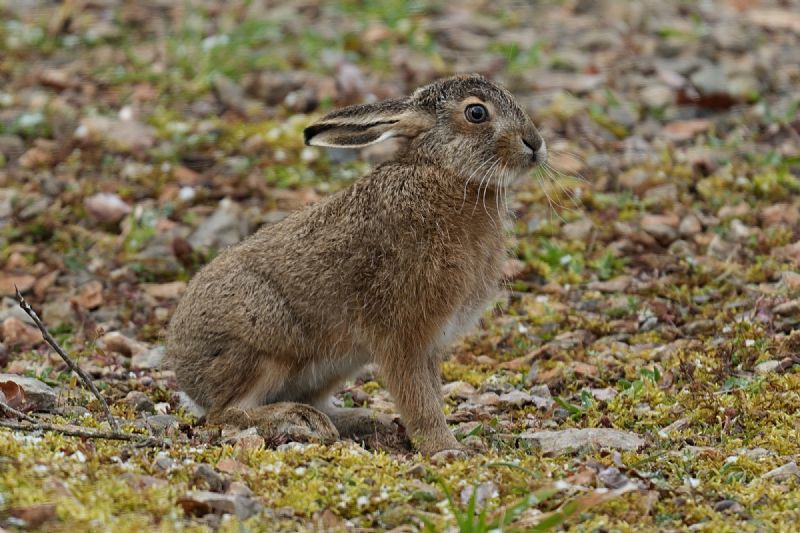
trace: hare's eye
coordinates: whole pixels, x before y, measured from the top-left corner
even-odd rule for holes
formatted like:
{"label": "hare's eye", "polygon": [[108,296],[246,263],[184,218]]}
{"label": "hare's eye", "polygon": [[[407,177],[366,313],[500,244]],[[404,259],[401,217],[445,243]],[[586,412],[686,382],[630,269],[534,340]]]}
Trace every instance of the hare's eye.
{"label": "hare's eye", "polygon": [[473,104],[466,107],[465,111],[465,115],[468,121],[474,123],[478,123],[485,122],[488,118],[489,115],[486,107],[480,104]]}

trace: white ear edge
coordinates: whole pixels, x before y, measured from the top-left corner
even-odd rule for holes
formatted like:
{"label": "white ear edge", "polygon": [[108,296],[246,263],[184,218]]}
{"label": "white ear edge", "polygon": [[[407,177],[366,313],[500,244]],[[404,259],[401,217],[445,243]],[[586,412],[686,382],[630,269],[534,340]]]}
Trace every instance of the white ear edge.
{"label": "white ear edge", "polygon": [[310,146],[347,149],[360,148],[381,142],[396,135],[396,132],[392,130],[386,130],[379,137],[372,141],[367,143],[349,145],[345,146],[327,143],[323,140],[316,140],[312,138],[309,143]]}

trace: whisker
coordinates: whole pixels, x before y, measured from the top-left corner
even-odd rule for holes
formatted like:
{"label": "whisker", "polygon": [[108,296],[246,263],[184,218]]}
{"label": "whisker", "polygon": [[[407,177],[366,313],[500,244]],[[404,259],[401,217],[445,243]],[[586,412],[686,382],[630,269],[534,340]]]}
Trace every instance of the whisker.
{"label": "whisker", "polygon": [[478,186],[475,204],[474,203],[472,214],[474,215],[475,211],[477,208],[480,199],[481,189],[483,185],[484,181],[489,179],[491,175],[492,170],[497,163],[496,157],[489,160],[493,163],[489,167],[485,172],[481,179]]}
{"label": "whisker", "polygon": [[568,179],[572,177],[559,171],[550,165],[546,163],[545,166],[549,171],[556,174],[556,176],[552,176],[553,181],[559,186],[564,194],[569,197],[575,207],[580,207],[583,205],[578,197],[575,192],[564,186],[560,179],[556,179],[560,176]]}
{"label": "whisker", "polygon": [[459,209],[459,213],[462,211],[466,200],[468,186],[473,177],[489,162],[492,160],[490,159],[483,162],[476,167],[470,174],[465,181],[464,184],[462,203]]}

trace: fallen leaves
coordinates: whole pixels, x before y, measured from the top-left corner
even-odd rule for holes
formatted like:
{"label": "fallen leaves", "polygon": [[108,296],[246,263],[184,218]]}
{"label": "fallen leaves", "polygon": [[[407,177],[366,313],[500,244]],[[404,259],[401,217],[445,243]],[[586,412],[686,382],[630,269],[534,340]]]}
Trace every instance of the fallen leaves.
{"label": "fallen leaves", "polygon": [[9,345],[19,345],[28,346],[42,342],[43,338],[41,332],[35,327],[22,321],[15,317],[9,317],[2,321],[2,341]]}
{"label": "fallen leaves", "polygon": [[104,288],[102,282],[94,280],[83,285],[79,288],[77,293],[72,299],[73,302],[82,308],[88,310],[92,310],[101,306],[104,301]]}
{"label": "fallen leaves", "polygon": [[699,134],[704,133],[710,130],[712,126],[712,121],[705,119],[693,119],[691,120],[674,121],[667,124],[662,131],[665,136],[670,140],[677,142],[685,141],[691,139]]}

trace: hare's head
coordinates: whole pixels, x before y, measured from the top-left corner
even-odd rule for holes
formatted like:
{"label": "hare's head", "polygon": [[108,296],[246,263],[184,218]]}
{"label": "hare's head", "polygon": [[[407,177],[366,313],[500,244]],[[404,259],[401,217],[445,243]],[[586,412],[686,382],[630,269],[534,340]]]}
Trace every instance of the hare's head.
{"label": "hare's head", "polygon": [[545,143],[530,119],[507,90],[479,75],[463,75],[440,80],[420,88],[408,97],[349,107],[332,112],[307,128],[304,133],[306,143],[310,145],[336,147],[360,147],[379,142],[392,137],[404,137],[410,139],[403,157],[425,160],[461,176],[473,176],[478,180],[487,175],[499,177],[519,174],[546,159]]}

